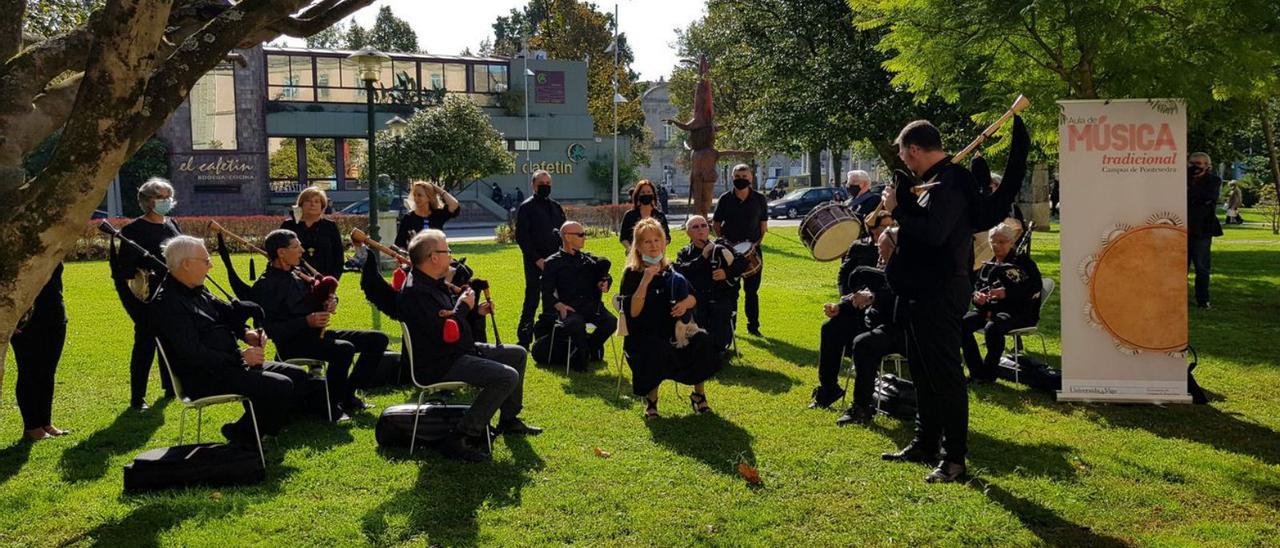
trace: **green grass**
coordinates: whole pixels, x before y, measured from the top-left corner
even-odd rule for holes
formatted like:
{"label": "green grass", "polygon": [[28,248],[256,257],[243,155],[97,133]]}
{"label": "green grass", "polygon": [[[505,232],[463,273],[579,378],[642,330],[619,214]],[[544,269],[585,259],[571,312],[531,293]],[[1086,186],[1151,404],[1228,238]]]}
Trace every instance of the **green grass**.
{"label": "green grass", "polygon": [[[379,451],[372,436],[377,410],[343,426],[300,421],[267,445],[268,482],[240,489],[197,489],[136,496],[122,494],[121,467],[142,450],[172,444],[177,433],[178,406],[170,403],[142,416],[125,410],[131,326],[109,285],[105,263],[68,264],[65,280],[70,319],[68,343],[58,374],[54,419],[74,435],[31,445],[16,442],[22,426],[12,399],[14,368],[5,376],[0,449],[0,545],[212,545],[505,544],[780,545],[1095,545],[1120,544],[1240,546],[1276,544],[1280,534],[1280,361],[1276,358],[1280,240],[1261,227],[1230,227],[1214,249],[1213,311],[1191,310],[1191,340],[1200,353],[1199,381],[1213,394],[1211,406],[1111,406],[1057,403],[1048,395],[1005,384],[971,390],[971,481],[963,485],[925,486],[922,466],[884,463],[877,455],[910,439],[911,425],[881,417],[870,428],[835,428],[835,412],[804,409],[815,380],[820,304],[834,297],[835,263],[814,263],[791,228],[771,233],[762,295],[764,339],[738,333],[746,365],[729,368],[707,386],[716,415],[691,415],[685,395],[664,387],[661,420],[645,423],[638,400],[616,400],[614,371],[603,368],[567,376],[560,370],[531,367],[526,382],[526,418],[549,429],[540,438],[500,440],[492,463],[472,465],[450,462],[431,452]],[[493,283],[504,341],[513,341],[522,286],[517,248],[492,244],[454,244],[453,249]],[[353,278],[342,282],[339,327],[369,327],[370,315]],[[1044,274],[1059,278],[1057,233],[1037,234],[1033,252]],[[1053,363],[1058,364],[1058,300],[1053,297],[1042,321]],[[751,488],[733,470],[739,460],[756,463],[765,485]],[[239,412],[223,408],[206,416],[206,437],[218,438],[216,426]],[[409,391],[383,391],[372,398],[380,407],[408,401]],[[589,248],[622,261],[616,241],[594,240]],[[151,398],[159,397],[159,379],[153,374]],[[611,459],[594,456],[596,446],[612,453]]]}

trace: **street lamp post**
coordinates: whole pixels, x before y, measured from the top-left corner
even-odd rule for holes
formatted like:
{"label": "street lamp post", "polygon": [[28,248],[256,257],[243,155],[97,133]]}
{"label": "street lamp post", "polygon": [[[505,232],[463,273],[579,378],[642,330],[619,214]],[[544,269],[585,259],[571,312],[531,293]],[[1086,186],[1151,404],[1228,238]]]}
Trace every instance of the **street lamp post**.
{"label": "street lamp post", "polygon": [[529,112],[529,105],[528,90],[531,82],[530,78],[534,76],[533,72],[527,68],[527,57],[525,61],[526,66],[524,73],[525,80],[524,91],[524,108],[525,136],[524,145],[525,151],[526,163],[530,162],[530,135]]}
{"label": "street lamp post", "polygon": [[618,105],[625,100],[618,92],[618,71],[620,49],[619,38],[619,19],[618,4],[615,3],[614,25],[615,29],[613,40],[608,49],[613,51],[614,63],[612,81],[614,94],[613,99],[613,150],[612,205],[617,206],[619,202],[618,161]]}
{"label": "street lamp post", "polygon": [[[408,122],[399,116],[395,116],[384,124],[394,139],[395,154],[403,159],[403,138],[407,132]],[[397,193],[397,199],[403,200],[403,196],[405,181],[401,180],[395,181]]]}
{"label": "street lamp post", "polygon": [[376,240],[380,235],[377,218],[377,207],[376,150],[374,84],[378,81],[382,65],[391,57],[372,48],[366,47],[352,54],[349,59],[357,64],[361,78],[364,82],[367,101],[368,161],[367,172],[367,178],[369,189],[369,235]]}

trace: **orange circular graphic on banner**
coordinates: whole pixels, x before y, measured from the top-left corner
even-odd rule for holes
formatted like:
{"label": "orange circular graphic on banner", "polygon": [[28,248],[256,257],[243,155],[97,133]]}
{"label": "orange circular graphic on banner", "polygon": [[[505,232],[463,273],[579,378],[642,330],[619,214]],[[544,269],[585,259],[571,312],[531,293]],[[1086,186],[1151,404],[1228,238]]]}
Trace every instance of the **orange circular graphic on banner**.
{"label": "orange circular graphic on banner", "polygon": [[1188,343],[1185,275],[1171,275],[1172,271],[1184,273],[1186,269],[1187,232],[1183,227],[1163,223],[1142,226],[1126,230],[1110,238],[1093,266],[1089,284],[1093,315],[1107,332],[1121,344],[1136,349],[1159,352],[1176,352],[1185,349]]}

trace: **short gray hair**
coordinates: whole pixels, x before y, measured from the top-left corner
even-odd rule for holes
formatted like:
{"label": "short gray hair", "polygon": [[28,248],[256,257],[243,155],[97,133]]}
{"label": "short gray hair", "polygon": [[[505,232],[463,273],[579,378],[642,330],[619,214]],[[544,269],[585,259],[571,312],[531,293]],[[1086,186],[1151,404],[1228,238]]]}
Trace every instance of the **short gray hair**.
{"label": "short gray hair", "polygon": [[1002,222],[988,230],[988,238],[989,240],[998,234],[1006,237],[1012,241],[1017,237],[1017,230],[1012,226],[1003,222]]}
{"label": "short gray hair", "polygon": [[869,182],[871,179],[869,173],[863,170],[849,170],[846,175],[846,183],[851,183],[855,178]]}
{"label": "short gray hair", "polygon": [[205,242],[201,239],[187,235],[179,235],[166,240],[161,245],[162,253],[167,267],[170,272],[174,271],[181,265],[184,260],[197,257],[197,250],[205,250]]}
{"label": "short gray hair", "polygon": [[538,169],[540,170],[535,170],[532,174],[531,178],[531,182],[535,182],[542,176],[546,176],[551,180],[551,175],[548,171],[543,169]]}
{"label": "short gray hair", "polygon": [[1204,158],[1207,162],[1211,164],[1212,162],[1211,158],[1209,154],[1205,152],[1195,152],[1189,155],[1188,160],[1194,159],[1200,157]]}
{"label": "short gray hair", "polygon": [[736,173],[739,171],[744,171],[753,172],[752,168],[748,165],[744,163],[741,163],[734,166],[731,171],[730,174]]}
{"label": "short gray hair", "polygon": [[411,240],[408,247],[410,262],[415,266],[420,264],[430,257],[432,251],[436,251],[435,246],[447,242],[446,235],[442,230],[434,229],[427,229],[415,235]]}
{"label": "short gray hair", "polygon": [[151,177],[137,189],[137,200],[138,204],[145,212],[149,212],[153,208],[155,199],[166,190],[171,198],[175,195],[174,188],[166,178],[158,177]]}

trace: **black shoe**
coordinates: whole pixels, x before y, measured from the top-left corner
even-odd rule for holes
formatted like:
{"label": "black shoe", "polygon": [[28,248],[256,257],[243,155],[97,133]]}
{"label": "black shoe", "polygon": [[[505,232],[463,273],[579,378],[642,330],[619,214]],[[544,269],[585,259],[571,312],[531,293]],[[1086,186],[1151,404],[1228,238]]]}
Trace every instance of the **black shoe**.
{"label": "black shoe", "polygon": [[131,402],[130,407],[133,409],[140,412],[144,412],[150,409],[150,406],[146,402],[142,401]]}
{"label": "black shoe", "polygon": [[833,388],[828,388],[821,386],[817,386],[812,393],[812,400],[808,407],[811,409],[827,409],[836,401],[842,398],[845,394],[845,390],[839,387]]}
{"label": "black shoe", "polygon": [[758,337],[763,337],[760,330],[759,326],[748,326],[748,334]]}
{"label": "black shoe", "polygon": [[1209,310],[1213,308],[1209,302],[1205,302],[1203,303],[1198,303],[1198,307],[1205,310]]}
{"label": "black shoe", "polygon": [[375,405],[364,401],[357,397],[354,396],[341,406],[347,413],[354,413],[365,410],[374,408]]}
{"label": "black shoe", "polygon": [[478,441],[469,436],[459,433],[452,433],[440,442],[439,449],[448,458],[470,462],[484,462],[491,458],[482,444],[482,439]]}
{"label": "black shoe", "polygon": [[992,385],[996,383],[996,378],[982,377],[970,377],[968,380],[968,384],[973,385]]}
{"label": "black shoe", "polygon": [[246,447],[256,447],[256,442],[251,434],[242,432],[236,427],[237,423],[226,423],[221,428],[221,433],[228,441],[230,445]]}
{"label": "black shoe", "polygon": [[927,464],[935,462],[940,459],[936,450],[927,450],[913,443],[896,452],[880,454],[882,459],[888,461],[914,462]]}
{"label": "black shoe", "polygon": [[867,425],[872,422],[876,413],[874,407],[866,406],[855,406],[851,407],[840,417],[836,421],[836,426],[845,426],[851,424]]}
{"label": "black shoe", "polygon": [[924,480],[928,483],[949,483],[957,481],[965,476],[967,468],[964,464],[950,462],[942,460],[932,472],[925,476]]}
{"label": "black shoe", "polygon": [[507,435],[515,435],[519,436],[524,435],[530,436],[537,435],[543,432],[543,428],[526,424],[519,418],[514,418],[510,419],[505,419],[499,422],[495,432]]}

